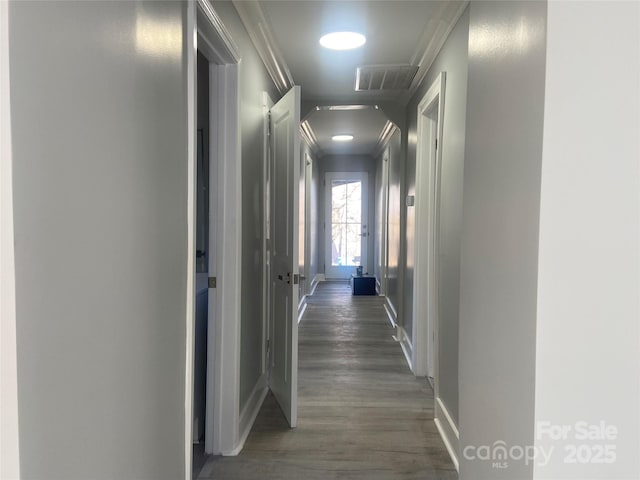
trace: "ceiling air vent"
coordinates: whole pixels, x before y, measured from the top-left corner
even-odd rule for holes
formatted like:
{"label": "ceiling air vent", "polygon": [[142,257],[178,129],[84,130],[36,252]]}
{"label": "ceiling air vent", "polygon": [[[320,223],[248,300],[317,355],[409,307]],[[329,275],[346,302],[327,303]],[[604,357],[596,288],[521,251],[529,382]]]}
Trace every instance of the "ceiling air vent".
{"label": "ceiling air vent", "polygon": [[418,66],[406,65],[377,65],[373,66],[367,66],[357,67],[356,74],[355,91],[390,91],[405,90],[409,89],[410,85],[418,70]]}

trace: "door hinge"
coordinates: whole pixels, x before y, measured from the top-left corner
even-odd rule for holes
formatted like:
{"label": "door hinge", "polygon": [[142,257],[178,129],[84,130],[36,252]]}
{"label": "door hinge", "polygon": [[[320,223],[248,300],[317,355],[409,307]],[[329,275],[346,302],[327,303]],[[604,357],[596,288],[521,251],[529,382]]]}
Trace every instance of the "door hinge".
{"label": "door hinge", "polygon": [[438,145],[438,140],[436,137],[435,142],[435,148],[437,151]]}
{"label": "door hinge", "polygon": [[208,277],[208,288],[217,288],[217,277]]}
{"label": "door hinge", "polygon": [[271,120],[271,114],[270,110],[267,114],[267,120],[268,124],[267,129],[267,136],[271,136],[272,123]]}

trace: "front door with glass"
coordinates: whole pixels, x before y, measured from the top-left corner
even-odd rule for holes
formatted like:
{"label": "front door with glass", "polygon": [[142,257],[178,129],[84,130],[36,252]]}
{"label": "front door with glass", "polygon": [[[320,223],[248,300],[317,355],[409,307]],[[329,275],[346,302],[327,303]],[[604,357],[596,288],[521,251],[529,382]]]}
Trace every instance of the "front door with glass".
{"label": "front door with glass", "polygon": [[366,172],[330,172],[326,174],[325,187],[325,277],[329,279],[347,279],[356,272],[357,267],[362,266],[364,272],[368,272],[367,257],[367,245],[369,233],[368,227],[367,204],[368,197]]}

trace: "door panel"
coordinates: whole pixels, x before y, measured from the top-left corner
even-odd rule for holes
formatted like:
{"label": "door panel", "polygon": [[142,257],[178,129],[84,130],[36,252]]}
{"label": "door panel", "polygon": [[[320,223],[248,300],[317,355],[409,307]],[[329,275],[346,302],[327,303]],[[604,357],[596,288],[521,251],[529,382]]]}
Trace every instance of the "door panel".
{"label": "door panel", "polygon": [[327,278],[340,278],[345,279],[356,273],[356,267],[362,266],[364,272],[368,272],[367,257],[367,248],[369,231],[368,226],[368,189],[366,172],[331,172],[326,174],[325,192],[325,274]]}
{"label": "door panel", "polygon": [[291,427],[295,427],[297,422],[297,374],[298,332],[297,323],[298,285],[299,212],[300,140],[299,132],[300,118],[300,87],[293,87],[271,110],[271,158],[273,169],[271,199],[271,224],[273,241],[271,278],[273,339],[270,379],[270,387]]}

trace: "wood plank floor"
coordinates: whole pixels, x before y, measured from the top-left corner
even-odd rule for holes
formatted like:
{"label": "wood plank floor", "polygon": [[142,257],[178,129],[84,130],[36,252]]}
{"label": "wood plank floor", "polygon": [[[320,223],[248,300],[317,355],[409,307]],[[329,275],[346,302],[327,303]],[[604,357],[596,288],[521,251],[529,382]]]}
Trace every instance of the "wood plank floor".
{"label": "wood plank floor", "polygon": [[200,471],[198,479],[243,480],[314,480],[345,479],[378,480],[412,479],[419,480],[455,480],[457,474],[433,422],[433,393],[424,379],[416,379],[408,369],[400,347],[392,338],[394,332],[387,319],[380,297],[351,297],[348,283],[322,282],[310,300],[299,329],[299,415],[297,429],[289,429],[273,395],[268,395],[241,454],[236,457],[209,457]]}

